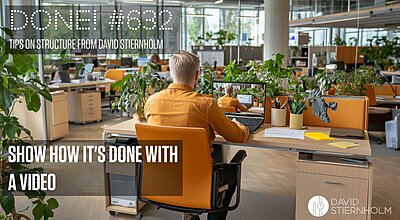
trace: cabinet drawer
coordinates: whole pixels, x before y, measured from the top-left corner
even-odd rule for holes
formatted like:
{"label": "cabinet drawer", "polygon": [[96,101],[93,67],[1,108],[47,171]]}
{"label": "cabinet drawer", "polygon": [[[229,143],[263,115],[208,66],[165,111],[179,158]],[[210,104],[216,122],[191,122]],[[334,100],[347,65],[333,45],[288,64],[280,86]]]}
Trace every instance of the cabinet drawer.
{"label": "cabinet drawer", "polygon": [[85,106],[82,106],[82,108],[81,112],[84,113],[97,112],[95,113],[101,112],[101,106],[99,105],[89,105]]}
{"label": "cabinet drawer", "polygon": [[94,121],[101,120],[101,112],[97,111],[95,112],[82,112],[81,120],[86,122],[87,121]]}
{"label": "cabinet drawer", "polygon": [[369,179],[369,166],[364,167],[345,165],[338,164],[336,163],[329,163],[310,161],[303,160],[299,160],[297,164],[297,171],[300,172],[316,174],[345,177],[365,179]]}
{"label": "cabinet drawer", "polygon": [[64,124],[53,125],[52,130],[52,137],[53,141],[55,139],[61,138],[65,136],[69,133],[69,124],[67,123],[62,123]]}
{"label": "cabinet drawer", "polygon": [[[324,220],[336,219],[347,220],[365,220],[369,217],[367,213],[361,212],[346,214],[339,214],[339,208],[343,213],[344,207],[353,207],[361,209],[367,209],[368,205],[368,193],[369,181],[362,179],[343,177],[314,174],[299,172],[297,172],[296,207],[296,219],[301,220],[313,219],[314,220],[319,218],[312,216],[308,210],[308,201],[314,196],[319,195],[325,197],[328,201],[330,205],[328,212],[323,217]],[[354,205],[334,205],[339,201],[347,201],[357,199],[358,204]]]}
{"label": "cabinet drawer", "polygon": [[101,100],[101,96],[100,92],[92,92],[88,93],[81,93],[81,97],[82,105],[85,105],[87,103],[95,103],[99,102],[99,104]]}
{"label": "cabinet drawer", "polygon": [[65,100],[63,101],[57,101],[52,103],[52,113],[51,111],[52,117],[52,121],[53,125],[56,125],[66,123],[68,122],[68,110],[67,101]]}
{"label": "cabinet drawer", "polygon": [[52,95],[52,100],[53,104],[55,102],[63,101],[67,100],[67,95],[63,92],[53,92]]}

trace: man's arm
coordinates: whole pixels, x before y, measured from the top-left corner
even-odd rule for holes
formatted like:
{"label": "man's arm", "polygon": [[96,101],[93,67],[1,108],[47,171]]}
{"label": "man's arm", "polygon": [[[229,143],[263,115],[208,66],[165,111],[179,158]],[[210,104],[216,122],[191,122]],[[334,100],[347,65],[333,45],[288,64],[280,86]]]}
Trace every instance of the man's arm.
{"label": "man's arm", "polygon": [[238,109],[240,109],[240,111],[244,112],[248,111],[247,107],[243,105],[236,99],[234,99],[235,105],[237,106],[234,106]]}
{"label": "man's arm", "polygon": [[249,130],[246,126],[242,125],[239,125],[231,120],[225,116],[224,112],[220,109],[215,101],[212,101],[212,103],[209,107],[208,112],[208,119],[211,126],[214,131],[215,131],[223,137],[228,141],[235,142],[246,142],[250,134]]}

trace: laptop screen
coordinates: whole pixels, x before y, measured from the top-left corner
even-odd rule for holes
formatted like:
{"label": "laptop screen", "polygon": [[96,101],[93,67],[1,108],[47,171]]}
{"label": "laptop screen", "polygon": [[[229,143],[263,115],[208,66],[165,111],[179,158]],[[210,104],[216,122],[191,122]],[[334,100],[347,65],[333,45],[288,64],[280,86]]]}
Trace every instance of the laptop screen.
{"label": "laptop screen", "polygon": [[233,90],[233,97],[238,99],[239,102],[249,108],[249,112],[260,113],[264,114],[264,105],[259,105],[259,103],[265,103],[266,98],[265,87],[265,83],[241,82],[237,82],[217,81],[213,81],[213,98],[217,100],[226,94],[226,88],[230,86]]}
{"label": "laptop screen", "polygon": [[237,97],[238,101],[243,104],[251,104],[252,102],[252,95],[244,95],[238,94]]}

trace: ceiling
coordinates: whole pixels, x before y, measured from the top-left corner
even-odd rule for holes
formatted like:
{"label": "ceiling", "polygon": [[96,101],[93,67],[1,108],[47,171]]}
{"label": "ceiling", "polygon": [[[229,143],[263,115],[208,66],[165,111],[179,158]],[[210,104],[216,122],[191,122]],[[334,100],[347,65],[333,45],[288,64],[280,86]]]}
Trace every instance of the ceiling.
{"label": "ceiling", "polygon": [[400,5],[392,5],[383,7],[360,10],[360,12],[355,11],[330,15],[316,17],[312,18],[296,20],[290,21],[290,27],[331,27],[354,28],[391,28],[400,26]]}

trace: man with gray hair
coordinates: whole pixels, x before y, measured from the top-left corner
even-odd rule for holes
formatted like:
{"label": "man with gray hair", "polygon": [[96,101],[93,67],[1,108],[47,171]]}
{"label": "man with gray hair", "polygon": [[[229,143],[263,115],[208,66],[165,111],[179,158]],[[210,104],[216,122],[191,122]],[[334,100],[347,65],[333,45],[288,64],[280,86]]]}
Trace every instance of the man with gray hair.
{"label": "man with gray hair", "polygon": [[[170,58],[169,62],[170,72],[173,82],[168,88],[153,95],[149,98],[145,105],[145,114],[148,124],[155,125],[169,126],[194,127],[204,128],[208,133],[210,147],[215,139],[215,131],[228,141],[235,142],[245,142],[249,136],[250,133],[247,127],[236,121],[232,121],[226,117],[224,113],[218,106],[215,100],[209,97],[204,96],[194,91],[198,81],[199,75],[200,60],[198,56],[190,52],[182,51]],[[224,182],[232,187],[227,190],[223,203],[225,206],[229,206],[230,201],[235,191],[237,182],[235,176],[236,172],[236,168],[227,168],[224,172]],[[228,212],[208,213],[208,219],[213,220],[222,220],[226,218]],[[197,215],[190,219],[200,219]],[[214,158],[214,162],[219,160]]]}

